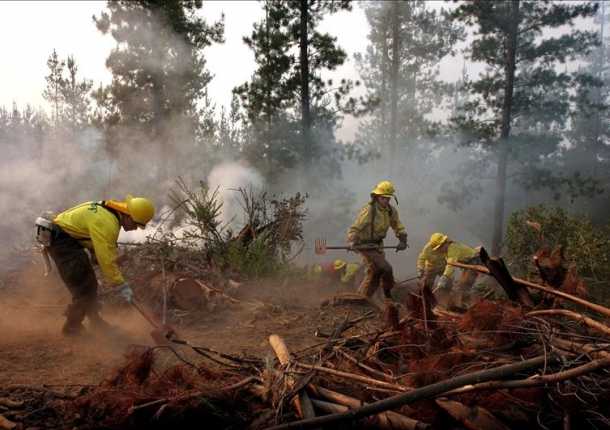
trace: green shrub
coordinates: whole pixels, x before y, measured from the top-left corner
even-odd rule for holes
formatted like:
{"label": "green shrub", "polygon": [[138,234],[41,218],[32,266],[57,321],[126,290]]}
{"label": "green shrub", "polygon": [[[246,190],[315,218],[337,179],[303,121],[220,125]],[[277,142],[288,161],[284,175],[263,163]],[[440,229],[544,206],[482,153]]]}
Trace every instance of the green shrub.
{"label": "green shrub", "polygon": [[174,207],[172,211],[181,216],[181,234],[178,238],[172,229],[164,232],[161,239],[174,246],[184,246],[200,250],[207,260],[224,271],[249,279],[274,276],[286,274],[291,270],[289,262],[294,258],[293,251],[303,240],[303,223],[306,213],[304,206],[306,196],[299,194],[281,198],[252,190],[237,189],[245,221],[243,228],[237,232],[221,222],[221,217],[223,206],[218,190],[211,190],[205,182],[200,182],[199,187],[192,189],[179,177],[176,188],[169,194]]}
{"label": "green shrub", "polygon": [[[597,281],[607,282],[610,278],[610,226],[594,226],[589,219],[583,216],[569,215],[563,209],[550,206],[541,205],[514,212],[511,216],[508,223],[505,244],[507,262],[516,274],[524,275],[533,270],[532,255],[545,244],[552,248],[561,244],[564,248],[566,259],[575,264],[581,276]],[[540,232],[528,225],[526,221],[540,224]]]}

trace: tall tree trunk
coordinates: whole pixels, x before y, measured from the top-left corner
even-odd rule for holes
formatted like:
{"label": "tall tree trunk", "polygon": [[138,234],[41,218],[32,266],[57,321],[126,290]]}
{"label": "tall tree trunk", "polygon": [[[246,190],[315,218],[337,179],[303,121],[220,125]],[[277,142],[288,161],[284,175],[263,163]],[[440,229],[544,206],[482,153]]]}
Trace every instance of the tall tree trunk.
{"label": "tall tree trunk", "polygon": [[[606,16],[606,3],[601,1],[599,13],[601,15],[600,26],[600,39],[599,54],[597,58],[597,65],[595,73],[597,79],[602,80],[605,67],[605,56],[606,58],[604,35]],[[596,109],[595,116],[594,144],[596,147],[599,143],[599,139],[602,131],[602,112]],[[598,106],[603,103],[602,96],[602,88],[595,92],[595,102]]]}
{"label": "tall tree trunk", "polygon": [[379,97],[380,97],[380,112],[383,137],[384,142],[387,138],[386,129],[388,125],[387,119],[388,107],[388,97],[387,99],[388,91],[388,63],[389,57],[388,34],[387,27],[384,27],[383,30],[381,68],[381,85]]}
{"label": "tall tree trunk", "polygon": [[[161,181],[166,181],[169,177],[169,161],[171,158],[171,152],[168,146],[169,144],[164,137],[164,123],[162,102],[163,96],[162,97],[161,79],[155,75],[152,79],[151,97],[152,99],[152,109],[153,117],[151,130],[153,142],[159,145],[161,157],[158,162],[158,174]],[[159,62],[158,64],[163,64]]]}
{"label": "tall tree trunk", "polygon": [[519,14],[520,0],[511,0],[510,3],[506,3],[509,9],[510,17],[509,31],[505,40],[505,49],[506,55],[504,97],[502,111],[502,116],[501,133],[499,147],[498,167],[496,181],[496,190],[494,214],[494,225],[492,245],[492,254],[499,255],[501,250],[503,235],[503,229],[505,205],[506,181],[506,177],[508,161],[508,141],[510,134],[512,115],[514,83],[516,64],[516,59],[517,39],[519,24]]}
{"label": "tall tree trunk", "polygon": [[[392,37],[392,54],[390,76],[391,105],[390,109],[390,154],[391,160],[396,160],[397,154],[397,140],[398,98],[398,79],[400,60],[400,20],[399,16],[400,8],[400,3],[396,0],[393,4],[392,23],[391,31]],[[393,172],[394,162],[392,161],[391,171]]]}
{"label": "tall tree trunk", "polygon": [[[265,123],[264,125],[265,129],[264,134],[269,137],[271,134],[273,123],[273,112],[275,107],[271,103],[271,91],[273,83],[269,79],[265,79],[264,82],[265,87],[264,91],[265,95],[265,99],[263,104],[264,108],[263,110]],[[265,16],[265,35],[266,39],[265,44],[265,56],[266,66],[269,67],[270,57],[269,36],[270,38],[269,4],[270,0],[264,2]],[[266,165],[267,172],[266,177],[269,178],[277,177],[274,174],[272,151],[267,150]]]}
{"label": "tall tree trunk", "polygon": [[313,143],[311,140],[311,113],[310,109],[309,76],[308,38],[308,23],[309,19],[308,0],[300,0],[300,39],[299,43],[300,53],[300,75],[301,107],[302,123],[303,147],[306,164],[310,162],[313,156]]}
{"label": "tall tree trunk", "polygon": [[[388,99],[389,61],[389,47],[388,43],[389,31],[389,13],[385,12],[382,16],[382,27],[379,32],[381,35],[381,56],[380,75],[381,81],[379,93],[380,111],[380,129],[379,144],[376,149],[382,154],[385,154],[388,140],[388,105],[389,107]],[[385,164],[388,160],[375,158],[373,161],[374,171],[376,172],[380,171],[380,166]]]}

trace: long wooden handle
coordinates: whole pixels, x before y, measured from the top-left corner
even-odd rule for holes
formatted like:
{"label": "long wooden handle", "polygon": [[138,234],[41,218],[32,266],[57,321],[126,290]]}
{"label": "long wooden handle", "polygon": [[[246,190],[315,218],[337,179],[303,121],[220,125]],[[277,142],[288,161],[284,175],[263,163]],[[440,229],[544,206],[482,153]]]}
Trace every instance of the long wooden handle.
{"label": "long wooden handle", "polygon": [[[581,305],[608,317],[610,317],[610,308],[605,307],[585,300],[579,297],[557,290],[541,285],[523,279],[512,277],[513,281],[518,284],[529,288],[536,289],[572,302]],[[448,262],[448,264],[459,268],[466,269],[489,275],[490,271],[487,267],[479,265],[472,265],[456,262]]]}
{"label": "long wooden handle", "polygon": [[[359,250],[363,250],[384,249],[395,249],[398,247],[396,246],[365,246],[361,247],[355,247],[350,249]],[[348,250],[351,248],[347,246],[327,246],[324,248],[334,250]]]}

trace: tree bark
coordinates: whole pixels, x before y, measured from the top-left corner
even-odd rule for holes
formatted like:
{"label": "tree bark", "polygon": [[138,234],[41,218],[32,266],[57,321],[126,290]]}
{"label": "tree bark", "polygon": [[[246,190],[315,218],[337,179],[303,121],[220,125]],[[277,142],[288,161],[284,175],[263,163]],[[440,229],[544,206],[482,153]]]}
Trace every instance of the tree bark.
{"label": "tree bark", "polygon": [[510,389],[529,388],[552,384],[566,380],[573,379],[600,369],[610,367],[610,357],[593,360],[585,364],[555,373],[542,375],[538,375],[524,379],[504,381],[489,381],[463,387],[443,394],[443,396],[456,395],[478,391],[489,390]]}
{"label": "tree bark", "polygon": [[297,361],[296,365],[303,368],[333,375],[338,377],[356,381],[366,384],[372,385],[395,391],[407,391],[411,389],[410,387],[399,384],[390,383],[365,376],[328,368],[322,366],[305,364]]}
{"label": "tree bark", "polygon": [[[567,293],[537,284],[529,281],[514,277],[511,279],[517,284],[530,288],[536,289],[583,306],[608,317],[610,317],[610,308],[605,307],[585,300]],[[483,266],[477,265],[470,265],[456,262],[454,263],[447,263],[453,266],[464,269],[472,270],[489,275],[490,273],[489,269]]]}
{"label": "tree bark", "polygon": [[524,317],[547,316],[563,316],[574,320],[582,323],[586,325],[590,328],[597,331],[603,335],[610,336],[610,327],[605,324],[599,322],[582,314],[577,313],[566,309],[554,309],[550,310],[541,310],[529,312]]}
{"label": "tree bark", "polygon": [[309,13],[308,0],[300,0],[300,38],[299,42],[300,54],[300,77],[301,107],[301,120],[304,156],[306,163],[311,162],[313,157],[313,143],[311,140],[311,114],[309,84],[310,79],[309,75],[308,38],[308,29]]}
{"label": "tree bark", "polygon": [[390,75],[390,96],[391,100],[390,111],[390,156],[393,164],[391,172],[393,173],[398,150],[397,135],[398,123],[397,125],[398,115],[398,86],[400,59],[400,21],[399,17],[400,7],[400,2],[396,1],[393,3],[391,23],[392,45],[392,53]]}
{"label": "tree bark", "polygon": [[400,407],[417,401],[434,397],[440,394],[466,385],[504,378],[528,369],[539,367],[547,361],[548,357],[538,356],[528,360],[462,375],[390,397],[364,406],[360,408],[341,413],[328,415],[307,420],[303,420],[272,427],[267,430],[304,429],[348,421],[354,421],[375,414]]}
{"label": "tree bark", "polygon": [[501,133],[498,151],[498,167],[496,181],[496,191],[494,213],[494,224],[492,244],[492,253],[496,256],[500,255],[502,243],[505,205],[506,179],[506,175],[508,163],[508,141],[510,134],[512,118],[514,83],[516,64],[517,36],[519,25],[519,12],[520,0],[511,0],[510,3],[504,3],[509,7],[510,19],[509,28],[505,40],[505,52],[506,56],[505,71],[504,99],[502,109],[502,116]]}
{"label": "tree bark", "polygon": [[[298,414],[303,418],[311,418],[315,417],[315,414],[312,403],[308,395],[304,390],[300,390],[294,397],[292,401]],[[278,335],[273,334],[269,336],[269,342],[273,349],[279,361],[283,365],[287,365],[290,361],[290,354],[285,343]],[[289,376],[286,379],[289,389],[293,389],[295,385],[295,380]]]}
{"label": "tree bark", "polygon": [[[429,424],[413,419],[392,411],[387,411],[376,415],[378,427],[395,430],[403,429],[406,430],[424,430],[430,428]],[[342,405],[352,409],[361,407],[366,404],[360,400],[346,395],[323,387],[310,384],[308,387],[312,395],[324,398],[336,404]]]}

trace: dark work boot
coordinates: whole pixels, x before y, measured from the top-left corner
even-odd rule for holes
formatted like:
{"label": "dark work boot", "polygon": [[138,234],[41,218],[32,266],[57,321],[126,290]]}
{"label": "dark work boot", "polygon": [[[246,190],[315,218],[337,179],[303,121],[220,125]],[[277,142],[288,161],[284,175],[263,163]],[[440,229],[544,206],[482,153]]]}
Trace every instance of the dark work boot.
{"label": "dark work boot", "polygon": [[116,331],[116,327],[110,324],[101,317],[97,311],[94,311],[87,314],[89,320],[90,326],[94,331],[108,334],[112,334]]}
{"label": "dark work boot", "polygon": [[114,334],[116,328],[112,325],[107,322],[101,317],[100,312],[101,307],[97,300],[93,300],[88,302],[86,308],[86,315],[89,321],[89,327],[93,330],[99,333],[108,334]]}
{"label": "dark work boot", "polygon": [[85,312],[83,308],[77,304],[73,303],[66,308],[64,313],[66,320],[62,328],[62,334],[66,336],[78,336],[84,334],[85,328],[82,323],[85,316]]}

